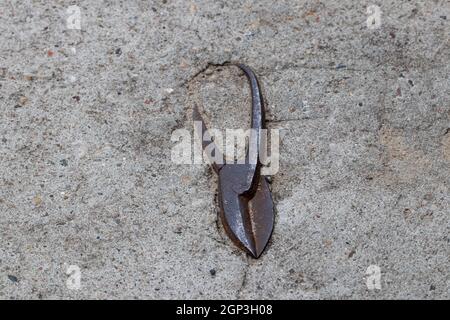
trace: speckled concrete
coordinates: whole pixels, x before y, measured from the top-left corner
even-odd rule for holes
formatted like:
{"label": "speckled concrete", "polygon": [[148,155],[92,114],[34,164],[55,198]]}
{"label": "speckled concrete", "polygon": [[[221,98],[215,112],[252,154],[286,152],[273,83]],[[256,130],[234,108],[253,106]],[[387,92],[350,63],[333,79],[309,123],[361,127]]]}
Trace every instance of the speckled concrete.
{"label": "speckled concrete", "polygon": [[[0,299],[26,299],[269,298],[280,299],[448,299],[450,295],[449,264],[450,65],[449,31],[450,5],[447,1],[174,1],[3,1],[0,9]],[[281,129],[280,171],[273,177],[271,186],[276,206],[276,224],[271,243],[259,261],[249,258],[228,240],[217,220],[215,175],[206,165],[178,165],[171,162],[171,133],[178,128],[192,129],[190,109],[197,102],[216,128],[247,126],[250,102],[245,78],[234,68],[214,66],[229,61],[242,61],[253,67],[259,76],[268,106],[268,127]],[[81,30],[68,30],[66,24],[68,6],[77,4],[81,12]],[[367,6],[374,4],[381,8],[381,27],[374,29],[367,28]],[[368,289],[366,269],[373,264],[381,269],[381,289]],[[70,287],[71,275],[65,274],[71,264],[81,268],[81,288]]]}

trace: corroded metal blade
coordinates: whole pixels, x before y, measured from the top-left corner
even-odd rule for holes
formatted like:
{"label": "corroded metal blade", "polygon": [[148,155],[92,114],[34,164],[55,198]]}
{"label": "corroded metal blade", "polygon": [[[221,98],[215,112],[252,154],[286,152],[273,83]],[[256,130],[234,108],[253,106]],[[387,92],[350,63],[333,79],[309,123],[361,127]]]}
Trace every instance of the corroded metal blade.
{"label": "corroded metal blade", "polygon": [[244,249],[254,257],[257,258],[261,255],[269,240],[273,229],[274,219],[274,213],[273,204],[269,187],[265,177],[259,176],[257,185],[253,192],[240,194],[234,190],[234,174],[242,173],[241,170],[226,170],[229,168],[235,169],[238,165],[233,166],[226,166],[219,172],[219,188],[220,216],[226,232],[231,239],[240,247]]}
{"label": "corroded metal blade", "polygon": [[[265,177],[260,174],[261,164],[259,160],[260,130],[264,128],[264,107],[260,87],[255,74],[248,66],[237,64],[239,68],[243,70],[249,81],[252,95],[252,113],[251,126],[254,130],[250,137],[250,143],[254,143],[258,146],[252,155],[248,149],[245,164],[232,163],[218,164],[213,162],[212,166],[219,177],[219,192],[220,214],[224,228],[229,237],[241,248],[245,250],[254,257],[258,258],[266,247],[272,233],[274,222],[274,208],[270,190]],[[206,144],[204,138],[206,127],[196,105],[193,112],[194,120],[202,122],[202,131],[201,135],[203,150],[212,142]]]}

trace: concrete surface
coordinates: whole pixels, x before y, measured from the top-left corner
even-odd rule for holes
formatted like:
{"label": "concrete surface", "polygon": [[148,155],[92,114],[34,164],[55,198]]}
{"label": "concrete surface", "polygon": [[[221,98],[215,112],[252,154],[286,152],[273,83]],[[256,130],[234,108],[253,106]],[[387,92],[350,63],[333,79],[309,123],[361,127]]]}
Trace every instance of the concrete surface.
{"label": "concrete surface", "polygon": [[[17,1],[3,0],[0,7],[0,299],[123,299],[171,298],[378,299],[446,299],[450,298],[449,261],[449,165],[450,161],[449,44],[450,4],[446,1],[180,1]],[[269,248],[258,261],[247,257],[228,240],[217,221],[215,176],[206,165],[177,165],[170,161],[172,130],[191,127],[190,112],[193,103],[199,103],[215,127],[246,125],[250,105],[246,79],[234,68],[213,66],[228,61],[242,61],[252,66],[259,75],[268,105],[268,127],[282,129],[280,172],[273,177],[272,188],[277,211],[275,229]],[[77,5],[81,12],[81,30],[67,30],[68,6]],[[381,27],[369,30],[366,22],[368,5],[381,7]],[[366,272],[371,264],[379,268],[381,289],[368,288]],[[69,285],[75,274],[67,274],[70,265],[81,268],[81,289]]]}

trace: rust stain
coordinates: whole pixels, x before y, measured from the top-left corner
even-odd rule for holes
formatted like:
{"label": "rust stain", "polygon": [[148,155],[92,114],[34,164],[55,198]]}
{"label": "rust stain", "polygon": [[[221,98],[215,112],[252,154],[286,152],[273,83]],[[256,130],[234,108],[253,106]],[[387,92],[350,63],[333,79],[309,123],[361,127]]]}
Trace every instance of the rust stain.
{"label": "rust stain", "polygon": [[384,177],[393,183],[404,182],[410,182],[426,173],[430,166],[430,160],[424,152],[416,149],[407,143],[402,130],[396,130],[382,127],[379,138],[380,144],[384,147],[383,162],[386,169],[384,173]]}

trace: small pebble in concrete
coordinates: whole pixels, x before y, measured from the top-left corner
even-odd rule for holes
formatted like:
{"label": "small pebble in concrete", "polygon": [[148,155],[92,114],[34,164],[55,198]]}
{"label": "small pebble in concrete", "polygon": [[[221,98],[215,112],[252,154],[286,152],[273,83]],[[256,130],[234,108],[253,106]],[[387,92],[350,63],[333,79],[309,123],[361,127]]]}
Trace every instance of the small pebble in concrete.
{"label": "small pebble in concrete", "polygon": [[215,276],[216,274],[216,270],[214,269],[212,269],[208,272],[210,272],[211,276]]}
{"label": "small pebble in concrete", "polygon": [[40,206],[42,204],[42,200],[40,196],[36,195],[38,196],[36,196],[33,198],[33,202],[35,206]]}
{"label": "small pebble in concrete", "polygon": [[18,282],[18,278],[16,276],[12,275],[8,275],[8,279],[13,282],[16,283]]}
{"label": "small pebble in concrete", "polygon": [[25,105],[28,101],[28,98],[24,96],[22,96],[19,98],[19,102],[21,106]]}

